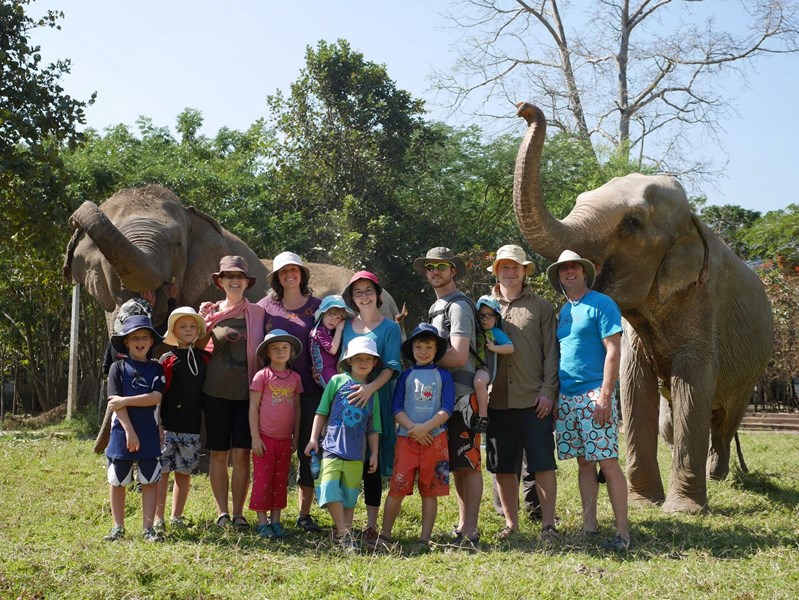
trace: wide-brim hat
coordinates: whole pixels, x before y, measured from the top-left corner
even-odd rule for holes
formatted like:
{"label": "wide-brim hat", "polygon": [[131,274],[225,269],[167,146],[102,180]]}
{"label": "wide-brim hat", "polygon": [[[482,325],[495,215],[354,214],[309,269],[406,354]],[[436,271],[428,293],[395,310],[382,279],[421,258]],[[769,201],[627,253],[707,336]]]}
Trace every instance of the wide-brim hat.
{"label": "wide-brim hat", "polygon": [[268,272],[267,279],[270,287],[274,289],[273,280],[280,270],[282,268],[289,265],[297,265],[305,275],[306,282],[310,277],[310,271],[304,264],[300,256],[292,252],[284,251],[273,258],[272,271]]}
{"label": "wide-brim hat", "polygon": [[581,258],[576,252],[569,250],[564,250],[556,262],[549,266],[546,273],[549,281],[554,290],[559,293],[564,292],[559,277],[559,266],[565,263],[574,262],[581,264],[583,266],[586,277],[587,288],[592,289],[595,282],[596,272],[594,264],[589,260]]}
{"label": "wide-brim hat", "polygon": [[447,339],[441,335],[436,327],[428,323],[421,323],[416,326],[411,335],[401,346],[401,350],[406,359],[413,363],[414,361],[412,345],[414,340],[422,336],[433,336],[436,342],[437,347],[434,362],[438,362],[443,356],[447,349],[449,344]]}
{"label": "wide-brim hat", "polygon": [[347,306],[351,308],[354,312],[359,312],[358,306],[354,303],[352,295],[352,287],[357,280],[365,279],[370,281],[373,283],[376,290],[377,300],[377,307],[382,306],[382,288],[377,277],[374,273],[364,270],[354,273],[347,286],[342,293],[342,296]]}
{"label": "wide-brim hat", "polygon": [[504,259],[513,261],[524,266],[526,276],[531,276],[535,269],[535,265],[532,261],[528,260],[524,251],[520,246],[511,244],[502,246],[497,250],[496,257],[491,266],[486,269],[491,273],[496,275],[496,269],[498,262]]}
{"label": "wide-brim hat", "polygon": [[265,362],[267,361],[267,347],[270,343],[279,342],[287,342],[291,345],[295,355],[292,358],[300,354],[302,350],[302,343],[298,338],[281,329],[274,329],[267,333],[264,339],[257,348],[256,355]]}
{"label": "wide-brim hat", "polygon": [[240,272],[244,274],[248,281],[247,288],[251,288],[256,282],[255,277],[251,276],[248,271],[248,263],[244,257],[233,255],[228,255],[220,259],[219,271],[212,274],[212,279],[217,288],[223,289],[219,282],[220,277],[226,272]]}
{"label": "wide-brim hat", "polygon": [[329,310],[333,308],[339,308],[344,310],[347,314],[347,318],[353,318],[355,314],[353,310],[347,305],[342,295],[328,295],[323,298],[318,309],[314,312],[314,321],[319,322],[323,315]]}
{"label": "wide-brim hat", "polygon": [[347,364],[347,359],[359,354],[368,354],[377,358],[378,362],[373,371],[382,369],[382,359],[379,354],[374,340],[365,336],[357,336],[349,342],[344,353],[339,361],[338,366],[339,370],[344,372],[351,373],[351,365]]}
{"label": "wide-brim hat", "polygon": [[136,296],[126,301],[121,305],[116,314],[113,326],[113,331],[118,334],[122,329],[123,323],[129,316],[136,315],[143,315],[152,318],[152,307],[148,301],[141,297]]}
{"label": "wide-brim hat", "polygon": [[174,332],[174,328],[178,320],[183,317],[190,317],[194,319],[198,328],[198,334],[192,344],[198,339],[203,338],[206,333],[206,325],[204,319],[191,307],[187,306],[183,306],[175,309],[170,315],[168,319],[167,334],[164,339],[164,343],[171,346],[179,346],[179,342]]}
{"label": "wide-brim hat", "polygon": [[122,325],[122,331],[111,336],[111,343],[114,349],[121,354],[128,355],[128,350],[124,343],[124,339],[128,334],[141,329],[145,329],[149,330],[154,339],[153,347],[158,344],[163,340],[161,335],[155,330],[149,317],[142,315],[131,315],[126,319]]}
{"label": "wide-brim hat", "polygon": [[424,257],[420,257],[414,260],[413,267],[419,274],[425,276],[425,264],[428,262],[449,262],[456,270],[456,277],[460,277],[466,274],[466,263],[450,249],[442,246],[430,249]]}

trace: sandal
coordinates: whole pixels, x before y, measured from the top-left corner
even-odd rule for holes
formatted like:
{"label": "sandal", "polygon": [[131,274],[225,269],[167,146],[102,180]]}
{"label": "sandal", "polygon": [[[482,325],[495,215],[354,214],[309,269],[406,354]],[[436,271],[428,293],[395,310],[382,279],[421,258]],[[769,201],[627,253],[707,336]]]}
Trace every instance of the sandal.
{"label": "sandal", "polygon": [[243,515],[234,515],[232,519],[232,524],[235,529],[239,531],[246,531],[250,529],[250,526],[246,519]]}
{"label": "sandal", "polygon": [[231,521],[230,517],[228,513],[224,513],[218,516],[216,521],[216,525],[221,528],[227,528],[231,526]]}
{"label": "sandal", "polygon": [[609,551],[626,552],[632,550],[632,540],[624,539],[621,535],[617,534],[614,538],[607,540],[601,544],[601,549]]}
{"label": "sandal", "polygon": [[519,530],[511,528],[510,526],[507,526],[499,532],[497,536],[498,540],[508,540],[519,535]]}

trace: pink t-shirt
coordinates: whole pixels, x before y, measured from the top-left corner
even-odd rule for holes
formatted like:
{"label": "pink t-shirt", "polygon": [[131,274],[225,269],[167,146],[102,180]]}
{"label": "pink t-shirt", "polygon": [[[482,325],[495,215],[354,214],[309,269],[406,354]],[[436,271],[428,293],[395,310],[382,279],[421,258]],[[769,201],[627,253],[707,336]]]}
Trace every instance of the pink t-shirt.
{"label": "pink t-shirt", "polygon": [[296,419],[295,397],[304,391],[300,376],[292,370],[274,371],[269,365],[258,371],[250,385],[250,390],[261,393],[259,409],[259,431],[262,435],[275,439],[289,439],[293,436]]}

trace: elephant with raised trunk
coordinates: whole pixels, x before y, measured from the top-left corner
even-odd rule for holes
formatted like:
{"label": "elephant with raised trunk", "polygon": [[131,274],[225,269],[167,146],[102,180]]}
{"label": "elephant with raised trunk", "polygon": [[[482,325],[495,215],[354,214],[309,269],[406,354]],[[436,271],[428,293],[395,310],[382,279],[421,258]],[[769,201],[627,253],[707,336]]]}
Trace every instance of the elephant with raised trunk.
{"label": "elephant with raised trunk", "polygon": [[[707,510],[706,476],[722,480],[728,473],[731,442],[743,416],[754,386],[772,354],[772,311],[759,277],[692,213],[682,186],[674,177],[634,175],[616,178],[597,189],[580,194],[571,213],[561,221],[554,218],[544,206],[540,189],[540,158],[547,126],[541,110],[528,103],[520,104],[518,113],[529,125],[517,157],[514,184],[514,207],[519,227],[533,249],[552,262],[567,248],[597,264],[596,289],[614,298],[626,319],[620,378],[622,410],[627,442],[627,465],[630,501],[662,503],[665,512],[703,512]],[[657,460],[658,414],[662,436],[672,445],[672,465],[668,491],[665,495]]]}

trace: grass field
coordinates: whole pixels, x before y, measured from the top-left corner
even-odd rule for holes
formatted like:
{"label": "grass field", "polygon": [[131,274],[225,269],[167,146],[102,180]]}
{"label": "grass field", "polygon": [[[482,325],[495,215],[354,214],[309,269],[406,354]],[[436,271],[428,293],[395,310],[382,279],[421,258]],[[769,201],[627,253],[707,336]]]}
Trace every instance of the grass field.
{"label": "grass field", "polygon": [[[454,496],[441,501],[434,538],[439,544],[428,554],[416,549],[420,505],[417,497],[407,499],[395,530],[395,548],[388,554],[361,553],[346,556],[331,548],[328,536],[306,536],[295,531],[286,541],[262,540],[253,535],[219,531],[212,525],[215,515],[207,477],[196,476],[186,512],[194,526],[185,532],[170,534],[164,544],[148,544],[140,539],[141,497],[128,494],[127,540],[115,544],[102,541],[111,524],[103,456],[92,454],[92,442],[64,424],[36,433],[0,434],[0,598],[394,598],[700,598],[747,599],[799,597],[799,435],[745,432],[741,436],[750,473],[709,485],[711,512],[708,516],[666,516],[656,508],[630,508],[635,548],[626,556],[607,555],[578,535],[581,525],[575,462],[561,463],[558,475],[559,543],[546,550],[538,542],[538,525],[522,522],[522,535],[511,543],[494,541],[504,522],[492,511],[488,484],[481,513],[482,544],[476,553],[449,546],[448,534],[457,517]],[[603,486],[600,509],[603,538],[612,534],[610,509]],[[297,505],[292,495],[283,522],[293,524]],[[332,524],[325,511],[314,510],[324,526]],[[668,453],[662,449],[661,465],[667,473]],[[355,525],[362,524],[366,514],[359,508]]]}

